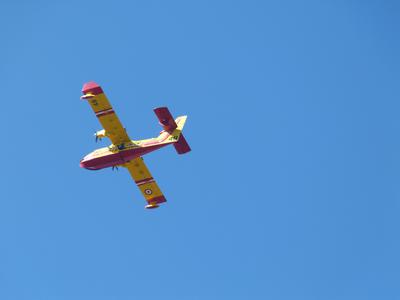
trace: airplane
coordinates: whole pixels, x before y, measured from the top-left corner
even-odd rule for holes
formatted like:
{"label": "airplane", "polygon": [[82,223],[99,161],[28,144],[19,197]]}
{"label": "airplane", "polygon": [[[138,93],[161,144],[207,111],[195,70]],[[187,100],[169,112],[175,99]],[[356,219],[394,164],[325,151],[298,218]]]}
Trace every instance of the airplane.
{"label": "airplane", "polygon": [[91,170],[98,170],[111,167],[112,169],[120,167],[126,168],[148,203],[144,208],[151,209],[159,207],[159,204],[166,202],[166,199],[159,187],[146,166],[142,156],[151,152],[172,144],[178,154],[184,154],[192,150],[183,135],[182,130],[188,116],[180,116],[174,120],[167,107],[163,107],[155,108],[154,111],[158,119],[160,124],[163,128],[158,137],[142,140],[131,140],[112,107],[103,90],[98,84],[92,81],[84,84],[82,90],[83,95],[81,99],[86,100],[90,105],[102,125],[103,129],[95,133],[95,138],[96,142],[101,139],[107,137],[111,140],[112,145],[95,150],[84,157],[80,162],[80,167]]}

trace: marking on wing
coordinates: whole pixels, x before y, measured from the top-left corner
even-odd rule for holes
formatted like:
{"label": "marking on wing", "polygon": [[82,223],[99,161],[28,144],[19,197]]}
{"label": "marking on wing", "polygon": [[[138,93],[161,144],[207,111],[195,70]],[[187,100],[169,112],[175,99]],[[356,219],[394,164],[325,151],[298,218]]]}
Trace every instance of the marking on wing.
{"label": "marking on wing", "polygon": [[135,183],[139,186],[144,184],[153,182],[155,181],[154,178],[150,177],[151,178],[147,178],[142,180],[135,181]]}
{"label": "marking on wing", "polygon": [[110,109],[107,109],[96,112],[96,116],[99,117],[114,113],[114,110],[112,108],[108,108]]}

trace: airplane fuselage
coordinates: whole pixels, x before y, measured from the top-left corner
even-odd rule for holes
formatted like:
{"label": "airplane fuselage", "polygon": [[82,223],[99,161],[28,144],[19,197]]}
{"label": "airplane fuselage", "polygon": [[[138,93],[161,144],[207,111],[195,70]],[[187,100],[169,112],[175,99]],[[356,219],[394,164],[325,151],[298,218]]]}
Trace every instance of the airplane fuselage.
{"label": "airplane fuselage", "polygon": [[121,165],[135,158],[139,157],[156,150],[166,146],[172,143],[173,141],[170,142],[157,139],[148,139],[150,140],[138,141],[132,141],[123,145],[116,146],[112,145],[108,147],[100,148],[90,153],[83,158],[80,162],[80,167],[91,170],[97,170],[105,168],[110,167]]}

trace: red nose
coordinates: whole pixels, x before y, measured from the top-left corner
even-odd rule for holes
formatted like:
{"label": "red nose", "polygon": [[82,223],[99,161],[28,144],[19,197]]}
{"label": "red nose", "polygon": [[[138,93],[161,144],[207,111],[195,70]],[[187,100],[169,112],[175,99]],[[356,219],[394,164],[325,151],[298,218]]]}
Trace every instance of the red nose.
{"label": "red nose", "polygon": [[84,160],[82,159],[80,162],[80,166],[81,168],[85,168],[86,166],[84,165],[86,165]]}

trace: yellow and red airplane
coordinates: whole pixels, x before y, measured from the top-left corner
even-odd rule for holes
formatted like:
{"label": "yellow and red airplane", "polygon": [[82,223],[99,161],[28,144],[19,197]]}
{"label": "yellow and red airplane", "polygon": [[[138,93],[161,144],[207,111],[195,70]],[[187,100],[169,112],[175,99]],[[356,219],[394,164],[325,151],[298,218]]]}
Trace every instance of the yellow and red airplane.
{"label": "yellow and red airplane", "polygon": [[80,167],[92,170],[97,170],[109,167],[115,168],[121,166],[127,168],[136,184],[148,203],[145,208],[151,209],[158,207],[160,203],[167,202],[164,196],[145,164],[142,156],[153,151],[161,148],[170,144],[174,146],[178,154],[184,154],[191,150],[182,133],[187,116],[180,116],[174,120],[167,107],[156,108],[154,111],[163,129],[158,137],[149,139],[135,141],[131,140],[103,91],[101,87],[95,82],[89,82],[84,84],[82,91],[83,95],[81,99],[87,100],[95,113],[101,124],[104,129],[95,133],[96,141],[104,137],[108,137],[112,143],[110,146],[98,149],[85,156],[80,162]]}

